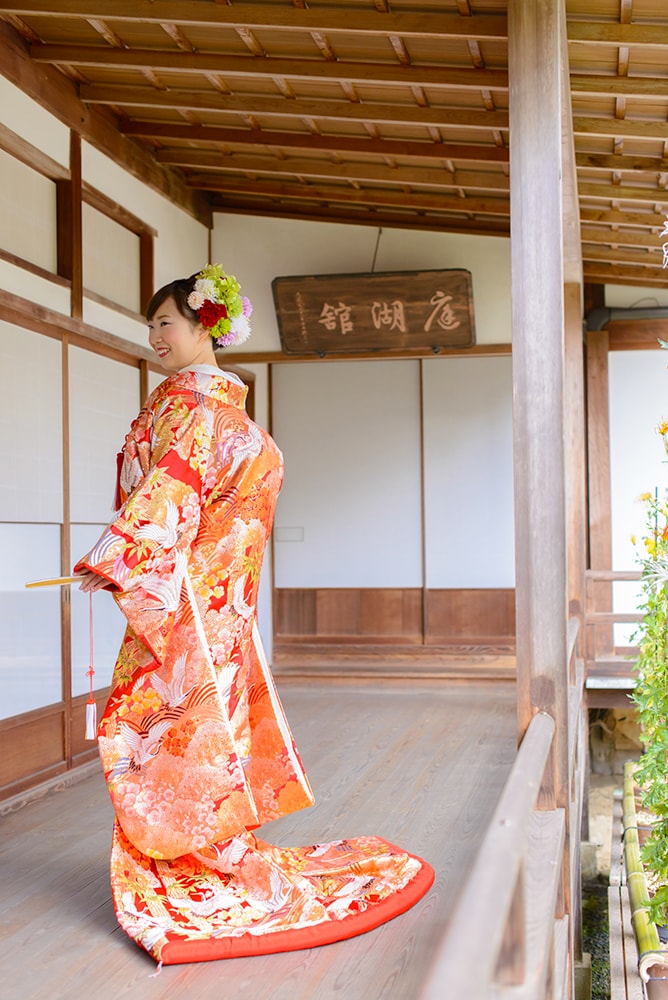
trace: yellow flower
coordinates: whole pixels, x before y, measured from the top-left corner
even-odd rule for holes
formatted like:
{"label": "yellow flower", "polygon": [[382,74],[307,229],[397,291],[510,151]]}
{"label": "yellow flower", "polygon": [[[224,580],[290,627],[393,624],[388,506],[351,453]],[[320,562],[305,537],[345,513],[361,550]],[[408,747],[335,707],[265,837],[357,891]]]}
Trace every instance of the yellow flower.
{"label": "yellow flower", "polygon": [[653,538],[645,538],[644,541],[648,554],[654,555],[656,551],[656,540]]}
{"label": "yellow flower", "polygon": [[634,545],[636,545],[636,538],[635,534],[631,534],[630,539],[631,543]]}
{"label": "yellow flower", "polygon": [[643,492],[645,493],[642,493],[638,496],[638,500],[644,502],[648,501],[652,499],[652,494],[648,492]]}
{"label": "yellow flower", "polygon": [[658,434],[665,435],[668,431],[668,421],[663,420],[656,428]]}

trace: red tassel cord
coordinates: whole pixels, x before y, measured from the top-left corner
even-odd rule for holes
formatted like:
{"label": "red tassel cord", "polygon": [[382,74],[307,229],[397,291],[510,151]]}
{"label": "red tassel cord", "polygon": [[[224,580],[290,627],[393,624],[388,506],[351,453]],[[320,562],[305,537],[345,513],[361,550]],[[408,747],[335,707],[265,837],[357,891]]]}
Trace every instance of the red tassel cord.
{"label": "red tassel cord", "polygon": [[86,706],[86,719],[85,740],[97,740],[97,707],[93,692],[94,662],[93,616],[93,592],[89,591],[89,667],[86,675],[89,679],[89,697]]}

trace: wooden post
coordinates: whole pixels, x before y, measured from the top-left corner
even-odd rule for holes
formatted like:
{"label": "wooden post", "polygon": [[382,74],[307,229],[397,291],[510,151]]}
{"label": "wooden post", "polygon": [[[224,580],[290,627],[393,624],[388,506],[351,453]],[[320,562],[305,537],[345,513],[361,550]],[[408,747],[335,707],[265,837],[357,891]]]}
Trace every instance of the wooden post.
{"label": "wooden post", "polygon": [[[587,528],[586,521],[586,458],[585,435],[583,325],[580,285],[568,283],[565,287],[565,384],[564,433],[567,501],[568,571],[568,613],[580,620],[580,643],[584,635],[585,585]],[[569,680],[575,681],[574,671]]]}
{"label": "wooden post", "polygon": [[554,796],[558,806],[567,800],[565,724],[567,717],[567,630],[566,497],[563,430],[564,370],[564,339],[563,264],[561,204],[561,145],[559,0],[510,0],[508,9],[511,143],[511,221],[514,435],[518,704],[518,731],[521,738],[534,712],[545,709],[557,721]]}
{"label": "wooden post", "polygon": [[[607,330],[593,331],[587,333],[587,401],[588,457],[589,521],[589,564],[591,569],[612,569],[609,406],[608,362],[609,338]],[[613,626],[603,625],[593,628],[593,641],[589,640],[587,654],[590,659],[613,652],[614,643]],[[593,585],[593,607],[589,610],[600,611],[612,611],[612,583],[608,581],[596,581]]]}
{"label": "wooden post", "polygon": [[70,131],[70,178],[66,181],[62,180],[57,182],[57,263],[58,274],[70,280],[71,284],[70,299],[70,311],[72,318],[81,319],[83,315],[83,277],[82,273],[83,259],[82,236],[82,183],[81,138],[78,133]]}
{"label": "wooden post", "polygon": [[559,910],[571,911],[570,812],[568,741],[567,540],[564,423],[565,372],[564,351],[564,239],[562,189],[562,89],[564,22],[560,0],[510,0],[508,7],[511,146],[510,152],[515,522],[518,736],[522,737],[533,714],[542,709],[553,717],[557,726],[540,799],[541,808],[563,807],[567,816]]}

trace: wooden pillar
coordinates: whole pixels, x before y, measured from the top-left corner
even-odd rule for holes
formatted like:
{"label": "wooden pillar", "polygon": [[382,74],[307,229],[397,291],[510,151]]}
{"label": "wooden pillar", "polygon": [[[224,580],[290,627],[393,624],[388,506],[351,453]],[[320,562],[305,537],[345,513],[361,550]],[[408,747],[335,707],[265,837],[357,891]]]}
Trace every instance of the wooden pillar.
{"label": "wooden pillar", "polygon": [[567,565],[568,579],[568,609],[570,616],[579,618],[582,638],[583,618],[585,607],[585,578],[587,551],[586,479],[587,478],[585,424],[583,326],[581,285],[577,283],[566,283],[564,292],[565,386],[564,429],[567,503],[567,523],[568,551]]}
{"label": "wooden pillar", "polygon": [[[609,337],[607,330],[593,331],[587,333],[587,409],[588,455],[589,531],[589,565],[591,569],[612,570],[609,401],[608,363]],[[614,645],[613,627],[609,625],[596,625],[588,638],[587,657],[592,660],[599,656],[612,653]],[[612,583],[608,581],[596,581],[592,586],[593,601],[590,610],[599,611],[612,611]]]}
{"label": "wooden pillar", "polygon": [[[573,226],[563,221],[572,216],[576,193],[569,135],[571,130],[563,76],[567,71],[565,14],[562,0],[509,0],[510,154],[515,525],[518,738],[522,738],[532,716],[542,709],[555,719],[555,733],[539,802],[543,808],[563,808],[567,817],[558,913],[574,910],[573,888],[569,743],[568,600],[569,590],[568,557],[569,553],[567,455],[565,411],[570,384],[566,374],[565,351],[566,301],[571,326],[575,292],[565,289],[565,280],[572,281],[573,253],[563,248],[573,244]],[[571,931],[570,957],[576,952]]]}
{"label": "wooden pillar", "polygon": [[561,725],[567,718],[567,581],[566,500],[563,427],[564,373],[564,318],[561,180],[562,139],[560,69],[561,64],[559,0],[511,0],[508,5],[511,139],[510,151],[514,437],[518,706],[518,727],[520,738],[536,710],[545,710],[557,720],[555,740],[554,801],[560,805],[567,801],[567,745]]}

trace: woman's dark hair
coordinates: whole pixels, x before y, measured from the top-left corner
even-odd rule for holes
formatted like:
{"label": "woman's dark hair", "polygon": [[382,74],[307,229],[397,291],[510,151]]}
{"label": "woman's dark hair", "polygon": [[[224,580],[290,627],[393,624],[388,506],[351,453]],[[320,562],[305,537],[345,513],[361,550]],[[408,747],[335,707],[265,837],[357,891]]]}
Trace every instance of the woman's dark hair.
{"label": "woman's dark hair", "polygon": [[177,279],[165,285],[155,292],[146,309],[146,317],[148,321],[152,319],[161,305],[170,297],[172,297],[180,314],[194,325],[198,323],[197,313],[189,306],[187,300],[193,289],[198,274],[194,274],[187,278]]}

